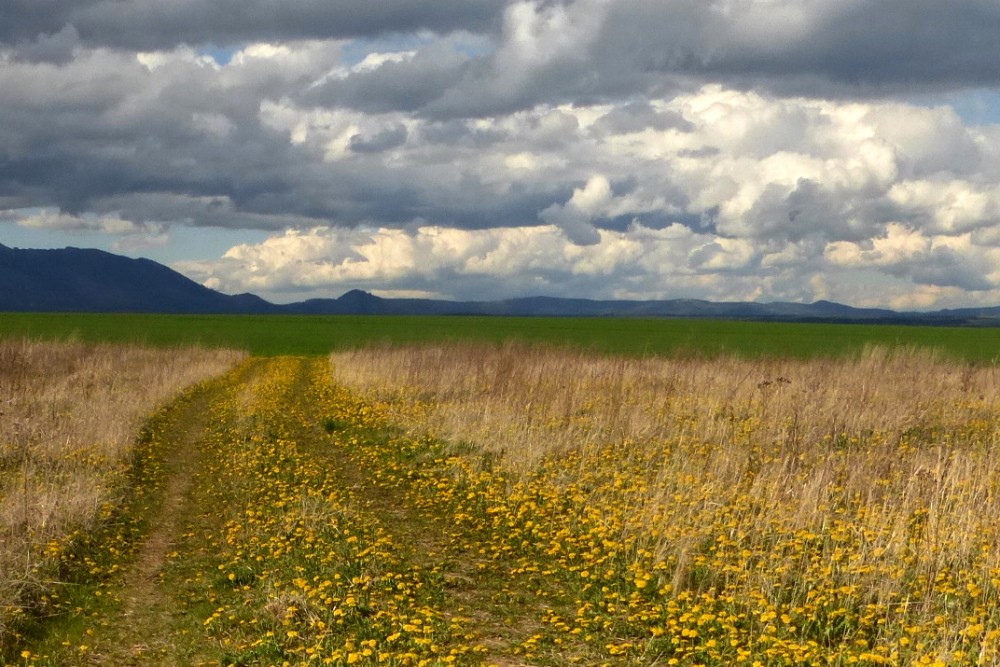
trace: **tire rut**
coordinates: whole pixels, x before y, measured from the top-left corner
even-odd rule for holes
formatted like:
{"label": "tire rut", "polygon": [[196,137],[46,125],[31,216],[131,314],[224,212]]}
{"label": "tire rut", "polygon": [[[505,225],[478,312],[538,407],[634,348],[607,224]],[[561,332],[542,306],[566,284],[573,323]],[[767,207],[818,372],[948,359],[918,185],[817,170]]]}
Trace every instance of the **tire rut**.
{"label": "tire rut", "polygon": [[[274,361],[256,359],[176,405],[162,438],[160,500],[147,519],[150,529],[112,595],[120,600],[114,614],[92,620],[93,645],[88,654],[64,664],[100,667],[163,667],[232,664],[266,664],[248,656],[230,664],[231,647],[223,647],[225,630],[206,631],[212,611],[203,608],[207,600],[216,605],[212,587],[219,591],[217,562],[224,558],[203,535],[219,534],[222,518],[234,508],[213,505],[211,466],[220,464],[215,448],[220,429],[234,428],[234,438],[242,438],[240,428],[268,431],[275,427],[267,422],[241,424],[242,415],[231,407],[253,399],[257,379],[267,383]],[[290,446],[300,450],[303,464],[320,461],[342,492],[352,524],[381,527],[396,551],[394,567],[414,582],[429,574],[442,589],[434,604],[440,614],[466,627],[480,648],[474,663],[500,667],[522,667],[539,663],[518,654],[517,647],[538,630],[538,615],[550,604],[523,581],[510,576],[506,563],[482,560],[476,536],[461,533],[445,514],[436,515],[433,507],[419,506],[406,487],[388,483],[363,455],[367,448],[379,446],[378,438],[393,437],[354,423],[342,434],[328,425],[330,417],[321,404],[310,404],[309,384],[322,377],[333,386],[328,366],[318,360],[297,359],[294,374],[286,375],[281,386],[270,385],[267,391],[287,397],[286,411],[300,429],[288,434]],[[258,588],[248,587],[245,594],[229,585],[226,603],[243,613],[254,614],[260,610],[244,603],[272,605],[276,601],[253,597]],[[272,591],[285,606],[295,598]],[[215,406],[230,403],[221,414]],[[346,436],[356,440],[350,444],[340,440]]]}
{"label": "tire rut", "polygon": [[86,664],[104,667],[162,665],[191,665],[200,663],[193,655],[179,656],[174,636],[178,616],[185,613],[163,581],[163,574],[173,548],[178,543],[183,524],[183,517],[190,514],[189,495],[200,459],[201,441],[204,436],[211,402],[218,394],[218,389],[204,389],[191,400],[173,408],[181,411],[170,419],[171,428],[164,436],[167,445],[161,462],[164,473],[161,500],[153,515],[147,518],[151,529],[139,548],[134,561],[126,571],[121,586],[121,610],[118,617],[107,619]]}

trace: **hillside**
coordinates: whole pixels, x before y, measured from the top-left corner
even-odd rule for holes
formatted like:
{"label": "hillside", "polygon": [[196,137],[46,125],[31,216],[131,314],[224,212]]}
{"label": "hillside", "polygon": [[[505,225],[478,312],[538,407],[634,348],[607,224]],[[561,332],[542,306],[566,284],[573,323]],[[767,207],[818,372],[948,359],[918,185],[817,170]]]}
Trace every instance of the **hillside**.
{"label": "hillside", "polygon": [[279,312],[279,308],[254,295],[246,294],[230,296],[205,287],[158,263],[147,259],[133,259],[94,249],[65,248],[52,250],[14,249],[0,245],[0,311],[132,312],[187,313],[258,313]]}
{"label": "hillside", "polygon": [[541,317],[589,317],[700,318],[769,321],[858,322],[908,324],[939,324],[969,326],[1000,326],[1000,308],[975,308],[924,313],[894,311],[886,309],[858,308],[823,300],[808,304],[781,302],[715,302],[693,299],[649,300],[597,300],[550,297],[529,297],[495,301],[460,301],[384,298],[359,290],[352,290],[335,299],[314,299],[282,306],[285,312],[299,314],[420,315],[467,315]]}

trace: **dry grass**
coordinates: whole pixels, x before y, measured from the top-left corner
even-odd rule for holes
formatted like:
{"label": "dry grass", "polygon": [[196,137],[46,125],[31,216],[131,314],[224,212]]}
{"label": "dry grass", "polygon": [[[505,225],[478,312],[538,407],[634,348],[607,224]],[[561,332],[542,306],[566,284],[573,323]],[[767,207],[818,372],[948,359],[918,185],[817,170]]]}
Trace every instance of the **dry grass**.
{"label": "dry grass", "polygon": [[869,349],[854,359],[778,360],[664,358],[637,360],[597,357],[577,352],[515,346],[452,346],[357,350],[331,356],[337,379],[383,402],[408,428],[456,441],[468,441],[501,454],[502,465],[515,473],[530,474],[555,458],[580,462],[565,477],[566,488],[585,489],[593,508],[625,486],[635,487],[627,506],[604,511],[621,513],[625,527],[665,568],[674,589],[700,585],[698,575],[742,583],[747,591],[782,591],[803,608],[818,590],[842,591],[902,612],[917,604],[938,615],[955,595],[971,595],[970,608],[982,601],[976,582],[1000,582],[1000,536],[994,522],[1000,511],[1000,368],[955,363],[929,350]]}
{"label": "dry grass", "polygon": [[0,340],[0,634],[10,617],[19,613],[24,604],[46,586],[47,564],[75,530],[86,530],[114,498],[120,473],[127,468],[131,447],[145,417],[184,388],[225,371],[243,356],[233,351],[198,349],[153,349],[134,346],[31,342],[24,340]]}
{"label": "dry grass", "polygon": [[665,442],[741,443],[783,447],[787,454],[799,454],[831,440],[841,446],[870,439],[872,433],[916,434],[927,429],[959,429],[991,412],[1000,392],[1000,369],[954,364],[927,350],[868,349],[857,359],[778,360],[659,358],[642,360],[600,357],[580,352],[537,347],[453,346],[353,350],[332,355],[338,379],[402,407],[406,418],[420,417],[417,427],[453,440],[468,440],[506,455],[508,465],[529,470],[538,458],[566,448],[576,450],[620,441],[655,446]]}

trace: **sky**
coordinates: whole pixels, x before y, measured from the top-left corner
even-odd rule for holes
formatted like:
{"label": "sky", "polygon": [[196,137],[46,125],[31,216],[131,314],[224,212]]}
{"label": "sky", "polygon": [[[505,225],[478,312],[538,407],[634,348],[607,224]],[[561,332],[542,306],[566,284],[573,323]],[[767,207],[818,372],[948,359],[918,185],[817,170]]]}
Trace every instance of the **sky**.
{"label": "sky", "polygon": [[716,301],[831,301],[909,311],[1000,304],[1000,0],[222,0],[0,0],[0,243],[13,247],[92,247],[162,262],[201,283],[227,293],[253,292],[278,304],[364,289],[380,295],[486,300],[535,295],[615,299],[701,298]]}

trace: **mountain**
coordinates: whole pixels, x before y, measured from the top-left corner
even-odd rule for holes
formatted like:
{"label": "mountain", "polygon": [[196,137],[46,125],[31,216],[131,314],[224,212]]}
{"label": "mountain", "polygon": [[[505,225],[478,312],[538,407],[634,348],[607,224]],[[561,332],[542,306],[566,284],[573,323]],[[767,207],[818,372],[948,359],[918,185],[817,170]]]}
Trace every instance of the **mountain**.
{"label": "mountain", "polygon": [[781,302],[715,302],[691,299],[653,300],[597,300],[549,297],[531,297],[492,301],[458,301],[384,298],[354,289],[335,299],[314,299],[286,305],[275,305],[253,294],[227,295],[205,287],[160,264],[147,259],[133,259],[98,250],[73,248],[54,250],[13,249],[0,244],[0,311],[131,312],[248,314],[298,314],[448,315],[708,318],[789,321],[861,322],[1000,326],[1000,307],[943,310],[930,313],[904,313],[883,309],[857,308],[827,301],[808,304]]}
{"label": "mountain", "polygon": [[425,299],[386,299],[358,290],[353,290],[336,299],[314,299],[285,306],[287,312],[303,314],[453,315],[462,315],[616,317],[694,317],[732,319],[783,320],[860,320],[877,321],[905,317],[895,311],[878,309],[861,309],[825,301],[807,304],[777,302],[771,303],[734,302],[724,303],[687,299],[648,301],[626,300],[597,300],[549,297],[531,297],[494,301],[449,301]]}
{"label": "mountain", "polygon": [[230,296],[205,287],[158,263],[147,259],[133,259],[94,249],[67,248],[56,250],[12,249],[0,244],[0,311],[57,311],[197,313],[259,313],[280,312],[280,308],[254,295],[246,294]]}
{"label": "mountain", "polygon": [[849,322],[912,324],[934,324],[964,326],[1000,326],[1000,307],[950,310],[929,313],[899,312],[886,309],[858,308],[823,300],[808,304],[784,302],[759,303],[753,302],[717,302],[689,299],[639,301],[635,300],[596,300],[549,297],[531,297],[494,301],[458,301],[382,298],[360,290],[352,290],[335,299],[313,299],[283,306],[284,312],[299,314],[435,315],[540,316],[553,317],[651,317],[737,319],[766,321]]}

